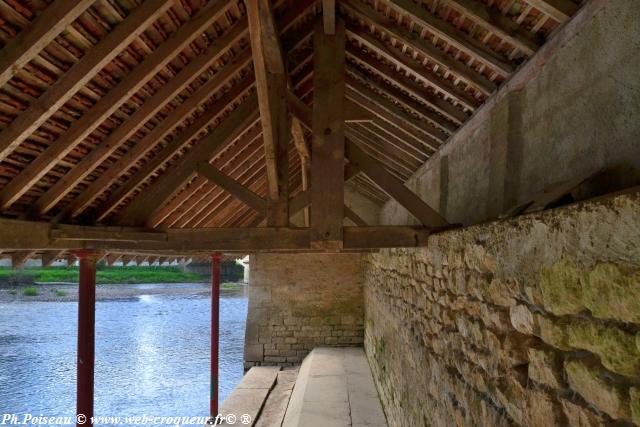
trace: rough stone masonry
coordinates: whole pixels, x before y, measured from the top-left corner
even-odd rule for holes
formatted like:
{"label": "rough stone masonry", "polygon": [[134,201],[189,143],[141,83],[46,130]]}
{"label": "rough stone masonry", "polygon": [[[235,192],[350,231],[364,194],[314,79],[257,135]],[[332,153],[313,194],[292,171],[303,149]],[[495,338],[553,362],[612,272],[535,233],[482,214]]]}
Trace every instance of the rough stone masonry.
{"label": "rough stone masonry", "polygon": [[549,426],[556,425],[589,426],[633,423],[640,426],[640,191],[631,194],[447,232],[430,237],[427,249],[387,250],[365,258],[365,346],[390,426],[510,425]]}

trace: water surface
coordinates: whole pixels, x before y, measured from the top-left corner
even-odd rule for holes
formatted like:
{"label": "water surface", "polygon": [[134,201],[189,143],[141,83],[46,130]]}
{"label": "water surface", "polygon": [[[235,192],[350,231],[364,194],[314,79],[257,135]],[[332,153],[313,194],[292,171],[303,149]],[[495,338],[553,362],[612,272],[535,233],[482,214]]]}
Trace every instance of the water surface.
{"label": "water surface", "polygon": [[[98,301],[96,307],[95,414],[111,416],[204,416],[209,412],[210,299],[202,295],[164,295],[153,294],[118,300]],[[49,416],[75,416],[77,302],[14,302],[0,304],[0,413],[33,414]],[[243,375],[242,360],[247,301],[243,295],[223,293],[220,304],[220,401],[224,400]],[[142,285],[151,289],[155,285]]]}

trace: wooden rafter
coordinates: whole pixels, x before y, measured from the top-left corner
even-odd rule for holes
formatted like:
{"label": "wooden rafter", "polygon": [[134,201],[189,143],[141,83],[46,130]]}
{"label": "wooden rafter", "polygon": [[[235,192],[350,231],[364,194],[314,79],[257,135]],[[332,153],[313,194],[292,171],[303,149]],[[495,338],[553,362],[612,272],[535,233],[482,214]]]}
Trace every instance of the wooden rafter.
{"label": "wooden rafter", "polygon": [[130,14],[123,22],[119,24],[102,40],[95,46],[59,80],[44,93],[14,120],[0,135],[0,160],[3,159],[50,117],[81,88],[85,85],[107,64],[111,61],[127,46],[161,15],[172,6],[173,0],[147,0]]}
{"label": "wooden rafter", "polygon": [[555,20],[563,24],[566,21],[577,11],[578,7],[577,5],[569,0],[524,0],[529,4],[545,14],[550,16]]}
{"label": "wooden rafter", "polygon": [[[246,23],[240,22],[208,47],[164,86],[150,98],[112,133],[97,146],[40,198],[32,209],[31,216],[39,216],[50,209],[82,180],[132,136],[150,119],[215,62],[219,61],[228,50],[228,45],[235,45],[246,33]],[[139,142],[134,150],[141,153],[140,156],[153,147],[155,142],[162,139],[176,126],[197,108],[199,104],[216,92],[236,74],[239,68],[246,67],[250,61],[250,53],[245,51],[219,71],[213,79],[204,85],[175,110],[172,114]],[[84,191],[88,195],[97,196],[97,184],[91,186],[91,191]],[[112,167],[108,173],[112,176],[122,172],[122,168]],[[108,178],[102,174],[99,184],[106,188]],[[135,163],[139,156],[132,156]]]}
{"label": "wooden rafter", "polygon": [[44,267],[48,267],[52,265],[56,260],[61,259],[63,254],[64,254],[64,250],[55,250],[53,251],[44,251],[41,256],[42,262],[42,266]]}
{"label": "wooden rafter", "polygon": [[[141,88],[157,73],[163,68],[194,39],[198,36],[225,12],[230,4],[222,2],[204,9],[184,25],[170,38],[155,50],[139,65],[102,98],[77,121],[72,124],[69,129],[54,142],[24,170],[0,191],[0,208],[5,210],[47,173],[79,143],[88,136],[105,120],[112,114],[133,94]],[[75,169],[78,174],[80,169]]]}
{"label": "wooden rafter", "polygon": [[198,174],[206,178],[218,186],[222,188],[249,206],[258,212],[266,216],[266,201],[237,181],[225,174],[209,163],[199,163],[196,168]]}
{"label": "wooden rafter", "polygon": [[265,155],[267,166],[267,177],[269,185],[268,212],[268,220],[271,225],[284,226],[288,225],[288,148],[290,128],[285,95],[287,84],[287,75],[280,45],[279,38],[269,0],[246,0],[248,22],[258,98],[265,150]]}
{"label": "wooden rafter", "polygon": [[29,27],[25,29],[14,38],[8,41],[6,45],[0,50],[0,86],[4,86],[13,76],[17,71],[30,61],[58,35],[92,4],[96,0],[82,0],[78,1],[56,0],[41,13]]}

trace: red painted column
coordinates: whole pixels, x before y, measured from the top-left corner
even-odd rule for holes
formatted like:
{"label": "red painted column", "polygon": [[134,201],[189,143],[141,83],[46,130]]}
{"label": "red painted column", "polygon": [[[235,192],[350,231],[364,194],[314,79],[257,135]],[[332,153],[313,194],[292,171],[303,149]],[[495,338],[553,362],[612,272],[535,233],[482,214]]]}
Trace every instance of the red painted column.
{"label": "red painted column", "polygon": [[79,279],[78,326],[77,371],[77,412],[78,419],[77,426],[85,426],[90,424],[93,416],[94,400],[95,325],[95,300],[96,266],[97,257],[95,252],[83,251],[75,254],[79,261],[80,270]]}
{"label": "red painted column", "polygon": [[221,254],[217,253],[211,256],[211,277],[211,282],[212,286],[211,293],[211,370],[210,387],[210,415],[215,418],[218,413],[218,385],[219,363],[219,308],[220,286],[220,268]]}

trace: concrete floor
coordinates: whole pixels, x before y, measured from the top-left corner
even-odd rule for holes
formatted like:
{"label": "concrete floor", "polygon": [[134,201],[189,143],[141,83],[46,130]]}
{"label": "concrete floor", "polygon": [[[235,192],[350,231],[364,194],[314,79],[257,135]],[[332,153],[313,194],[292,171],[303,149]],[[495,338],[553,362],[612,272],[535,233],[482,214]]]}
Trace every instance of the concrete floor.
{"label": "concrete floor", "polygon": [[[362,348],[326,348],[320,347],[312,351],[305,359],[299,368],[289,368],[282,370],[278,367],[255,367],[248,371],[242,381],[222,405],[221,414],[226,417],[233,413],[237,420],[235,424],[250,425],[258,427],[312,427],[321,426],[344,427],[386,427],[387,423],[373,380],[369,365]],[[248,415],[252,421],[248,424],[242,424],[244,414]],[[228,420],[225,425],[233,425]]]}

